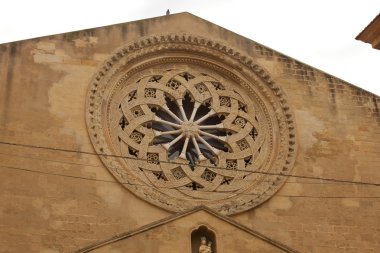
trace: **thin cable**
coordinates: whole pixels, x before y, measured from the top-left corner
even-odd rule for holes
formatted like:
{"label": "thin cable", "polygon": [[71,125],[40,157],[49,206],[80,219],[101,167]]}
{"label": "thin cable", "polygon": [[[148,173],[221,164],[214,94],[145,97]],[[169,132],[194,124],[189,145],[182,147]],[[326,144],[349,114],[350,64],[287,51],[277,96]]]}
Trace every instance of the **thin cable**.
{"label": "thin cable", "polygon": [[85,166],[92,167],[104,168],[104,166],[98,165],[89,164],[79,163],[63,161],[59,160],[55,160],[43,158],[37,157],[27,156],[23,155],[13,154],[1,153],[0,151],[0,155],[9,156],[13,156],[18,157],[35,160],[39,160],[43,161],[59,163],[73,165]]}
{"label": "thin cable", "polygon": [[[148,186],[144,184],[126,183],[121,183],[117,181],[106,180],[76,176],[57,173],[39,171],[17,167],[0,165],[0,167],[9,169],[14,170],[35,173],[46,175],[58,176],[76,179],[110,183],[128,185],[137,186],[149,187]],[[324,196],[302,195],[288,195],[279,194],[272,196],[275,197],[280,197],[303,198],[314,198],[335,199],[370,199],[380,199],[380,196]],[[242,195],[247,195],[252,196],[250,195],[263,196],[271,196],[273,195],[261,194],[256,194],[252,193],[248,194],[246,193],[242,193]],[[215,191],[201,191],[204,192],[215,193]]]}
{"label": "thin cable", "polygon": [[[86,166],[93,167],[104,168],[104,166],[98,165],[88,164],[82,163],[66,162],[68,161],[55,160],[37,157],[27,156],[23,155],[13,154],[1,153],[0,151],[0,155],[8,156],[12,156],[24,158],[28,159],[44,161],[57,163],[73,165]],[[293,182],[289,182],[287,181],[284,183],[289,184],[302,184],[327,185],[329,184],[334,185],[352,185],[352,183],[343,183],[337,182],[327,183],[321,182],[323,183],[317,182],[299,182],[301,181]]]}
{"label": "thin cable", "polygon": [[[119,184],[119,182],[118,181],[108,180],[99,179],[83,177],[79,176],[68,175],[64,174],[49,172],[40,171],[22,168],[18,167],[10,166],[0,165],[0,167],[17,170],[21,171],[25,171],[35,173],[47,175],[59,176],[64,177],[78,179],[86,180],[91,181],[95,181],[111,183],[115,183]],[[122,183],[121,184],[134,185],[143,186],[147,186],[145,185],[134,184],[128,183]]]}
{"label": "thin cable", "polygon": [[[66,149],[38,146],[27,144],[22,144],[6,142],[0,141],[0,145],[1,144],[31,148],[59,151],[63,152],[76,153],[91,155],[110,157],[127,159],[130,160],[144,161],[148,161],[147,159],[127,157],[118,155],[107,154],[103,153],[96,153],[85,151],[79,151]],[[238,169],[235,170],[245,172],[257,174],[276,176],[287,177],[318,180],[335,182],[366,185],[376,186],[380,186],[380,183],[374,183],[357,181],[343,180],[331,178],[319,178],[310,176],[288,175],[284,174],[267,172],[253,171]],[[226,168],[215,166],[195,165],[195,167],[199,167],[217,169],[226,170]],[[157,160],[161,163],[165,163],[188,166],[189,164],[175,162],[169,161],[165,161]]]}

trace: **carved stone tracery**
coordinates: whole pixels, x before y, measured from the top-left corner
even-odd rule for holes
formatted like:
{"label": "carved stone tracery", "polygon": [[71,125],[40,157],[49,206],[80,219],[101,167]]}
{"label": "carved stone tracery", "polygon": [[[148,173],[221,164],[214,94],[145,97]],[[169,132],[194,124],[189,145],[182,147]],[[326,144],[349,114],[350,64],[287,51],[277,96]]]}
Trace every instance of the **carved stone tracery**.
{"label": "carved stone tracery", "polygon": [[[124,158],[101,156],[104,163],[120,182],[137,195],[163,208],[174,211],[180,211],[196,205],[203,204],[227,214],[239,212],[255,206],[266,200],[279,188],[286,178],[279,174],[288,174],[294,161],[295,139],[292,115],[281,91],[270,79],[268,74],[256,65],[247,57],[221,44],[198,37],[186,35],[181,36],[167,35],[167,36],[147,38],[121,48],[99,71],[89,91],[87,121],[91,138],[98,153],[115,154]],[[239,68],[240,72],[230,71]]]}

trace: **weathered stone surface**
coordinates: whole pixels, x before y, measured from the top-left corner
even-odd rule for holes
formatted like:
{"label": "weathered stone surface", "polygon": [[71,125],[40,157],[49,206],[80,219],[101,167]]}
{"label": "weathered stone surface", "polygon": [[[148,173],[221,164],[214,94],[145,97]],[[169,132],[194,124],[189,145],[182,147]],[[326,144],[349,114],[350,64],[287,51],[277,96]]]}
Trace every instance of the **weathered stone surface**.
{"label": "weathered stone surface", "polygon": [[[86,92],[94,75],[104,59],[110,57],[120,46],[138,40],[143,36],[172,33],[188,33],[220,40],[246,54],[267,71],[287,98],[287,102],[293,111],[297,137],[298,153],[292,175],[379,183],[380,141],[380,98],[370,93],[231,32],[187,13],[163,17],[10,43],[0,45],[0,194],[0,252],[70,252],[116,234],[134,229],[170,215],[170,213],[138,198],[116,181],[96,155],[87,132],[85,117]],[[380,252],[380,199],[380,186],[375,186],[290,177],[274,197],[254,209],[231,216],[232,219],[302,252]],[[76,152],[3,144],[4,142],[71,150]],[[157,240],[165,241],[171,238],[161,238],[159,233],[153,233]],[[249,252],[237,245],[234,252]]]}

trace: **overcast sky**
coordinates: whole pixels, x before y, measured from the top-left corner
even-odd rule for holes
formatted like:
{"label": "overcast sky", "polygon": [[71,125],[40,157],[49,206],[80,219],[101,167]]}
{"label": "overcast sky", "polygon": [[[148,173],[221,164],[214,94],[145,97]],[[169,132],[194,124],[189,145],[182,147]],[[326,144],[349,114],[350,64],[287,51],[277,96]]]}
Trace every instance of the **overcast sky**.
{"label": "overcast sky", "polygon": [[4,43],[19,40],[125,22],[164,15],[167,8],[173,13],[186,11],[226,28],[335,76],[380,96],[380,50],[375,50],[368,44],[354,39],[380,11],[380,0],[374,0],[253,0],[107,0],[66,0],[62,1],[44,0],[6,0],[1,3],[0,28],[0,43]]}

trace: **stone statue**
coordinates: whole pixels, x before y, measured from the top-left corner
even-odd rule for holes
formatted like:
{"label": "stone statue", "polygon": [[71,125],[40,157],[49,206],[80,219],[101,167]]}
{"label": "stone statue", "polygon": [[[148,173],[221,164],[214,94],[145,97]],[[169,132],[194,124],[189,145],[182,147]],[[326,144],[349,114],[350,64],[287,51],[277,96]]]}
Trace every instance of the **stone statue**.
{"label": "stone statue", "polygon": [[212,243],[210,240],[207,244],[207,242],[206,237],[201,237],[201,244],[199,248],[199,253],[212,253],[211,247]]}
{"label": "stone statue", "polygon": [[212,248],[211,250],[212,243],[210,240],[208,243],[208,250],[207,248],[208,252],[207,250],[208,253],[212,253]]}

